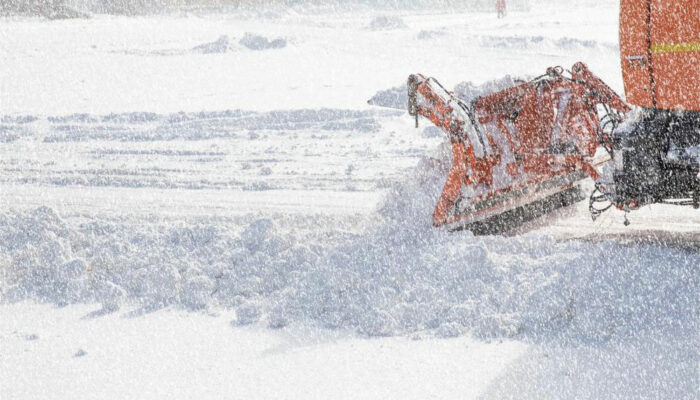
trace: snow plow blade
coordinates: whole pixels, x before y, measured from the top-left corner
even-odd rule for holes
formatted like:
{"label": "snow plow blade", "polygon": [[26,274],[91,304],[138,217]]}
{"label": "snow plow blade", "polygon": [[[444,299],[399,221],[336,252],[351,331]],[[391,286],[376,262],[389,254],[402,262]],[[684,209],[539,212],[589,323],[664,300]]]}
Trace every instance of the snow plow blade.
{"label": "snow plow blade", "polygon": [[[571,77],[564,76],[562,67],[549,68],[545,75],[466,102],[445,89],[437,80],[419,74],[408,76],[408,112],[418,120],[420,115],[427,118],[446,133],[452,145],[453,164],[433,213],[433,226],[445,226],[450,230],[466,229],[485,234],[505,232],[529,220],[582,199],[576,184],[588,177],[598,179],[597,167],[611,158],[595,157],[599,144],[610,146],[605,130],[606,120],[618,121],[630,108],[581,62],[572,67]],[[598,114],[604,114],[602,121]]]}

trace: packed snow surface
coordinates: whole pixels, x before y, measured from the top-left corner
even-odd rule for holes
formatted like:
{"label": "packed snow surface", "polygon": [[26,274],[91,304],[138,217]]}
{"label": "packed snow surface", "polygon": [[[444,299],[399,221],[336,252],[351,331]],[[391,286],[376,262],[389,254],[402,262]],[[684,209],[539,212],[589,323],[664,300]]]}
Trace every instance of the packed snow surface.
{"label": "packed snow surface", "polygon": [[431,226],[431,213],[452,160],[444,136],[426,121],[416,130],[406,112],[406,87],[400,85],[412,72],[434,77],[466,101],[543,73],[547,67],[583,62],[621,93],[615,6],[605,2],[569,9],[553,5],[497,20],[494,15],[451,11],[390,11],[364,8],[345,13],[263,10],[258,13],[189,14],[132,18],[93,15],[91,19],[55,22],[28,18],[2,19],[0,80],[0,398],[95,398],[167,397],[242,398],[697,398],[700,318],[700,212],[689,208],[655,205],[629,214],[632,226],[622,226],[623,213],[613,209],[592,223],[584,202],[528,224],[510,235],[474,237],[470,232],[449,233]]}

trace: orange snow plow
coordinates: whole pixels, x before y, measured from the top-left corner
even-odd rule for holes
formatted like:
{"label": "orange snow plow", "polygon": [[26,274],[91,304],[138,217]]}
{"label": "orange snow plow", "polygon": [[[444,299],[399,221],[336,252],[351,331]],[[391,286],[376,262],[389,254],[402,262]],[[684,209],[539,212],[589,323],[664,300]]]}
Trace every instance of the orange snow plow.
{"label": "orange snow plow", "polygon": [[[620,46],[623,78],[627,100],[635,107],[635,111],[582,63],[575,64],[567,76],[560,67],[549,68],[544,76],[466,102],[446,90],[435,79],[413,74],[408,78],[408,110],[410,115],[426,117],[447,133],[452,145],[453,165],[433,214],[433,225],[457,229],[465,227],[477,233],[506,231],[526,220],[577,200],[577,184],[588,176],[596,182],[588,205],[593,219],[612,206],[627,212],[655,202],[700,208],[700,42],[699,0],[620,0]],[[611,160],[603,172],[596,168]],[[605,149],[601,157],[595,156],[599,148]]]}
{"label": "orange snow plow", "polygon": [[[567,75],[561,67],[548,68],[546,74],[537,78],[473,100],[467,103],[445,89],[437,80],[417,74],[408,78],[408,112],[418,120],[418,116],[424,116],[446,133],[452,145],[453,164],[433,214],[433,224],[451,229],[469,229],[476,233],[503,232],[528,220],[581,199],[577,184],[587,177],[598,179],[597,165],[610,160],[612,152],[611,132],[631,109],[625,102],[582,63],[576,63]],[[597,152],[600,143],[608,152]]]}

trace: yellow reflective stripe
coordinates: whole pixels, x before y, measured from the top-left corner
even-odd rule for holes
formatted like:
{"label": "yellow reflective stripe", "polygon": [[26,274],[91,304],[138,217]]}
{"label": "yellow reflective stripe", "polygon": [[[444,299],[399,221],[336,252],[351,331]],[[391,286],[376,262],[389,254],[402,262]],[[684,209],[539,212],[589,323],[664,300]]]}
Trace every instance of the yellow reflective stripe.
{"label": "yellow reflective stripe", "polygon": [[652,53],[670,53],[689,52],[700,51],[700,42],[688,42],[684,43],[677,43],[659,44],[655,44],[651,46]]}

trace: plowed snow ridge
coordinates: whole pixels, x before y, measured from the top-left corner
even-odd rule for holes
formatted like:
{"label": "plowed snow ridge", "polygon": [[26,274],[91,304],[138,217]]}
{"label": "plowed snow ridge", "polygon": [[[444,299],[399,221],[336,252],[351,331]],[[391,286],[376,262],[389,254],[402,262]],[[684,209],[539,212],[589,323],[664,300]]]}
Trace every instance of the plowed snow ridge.
{"label": "plowed snow ridge", "polygon": [[427,331],[445,337],[469,333],[481,337],[525,336],[536,339],[562,338],[568,341],[607,341],[631,336],[648,329],[691,334],[698,331],[698,283],[696,271],[700,254],[643,244],[621,245],[611,242],[558,241],[551,237],[527,234],[517,238],[474,237],[469,233],[448,233],[431,228],[427,210],[433,203],[449,160],[443,153],[442,162],[427,158],[405,182],[393,188],[373,222],[362,234],[334,233],[333,240],[281,231],[273,219],[254,219],[240,232],[221,224],[199,224],[161,228],[98,221],[71,227],[47,207],[24,213],[6,213],[0,216],[0,271],[3,277],[0,293],[5,303],[29,298],[61,304],[100,301],[108,312],[126,303],[153,310],[170,304],[194,310],[221,305],[237,309],[237,324],[264,323],[273,328],[294,324],[353,330],[364,335],[396,335]]}

